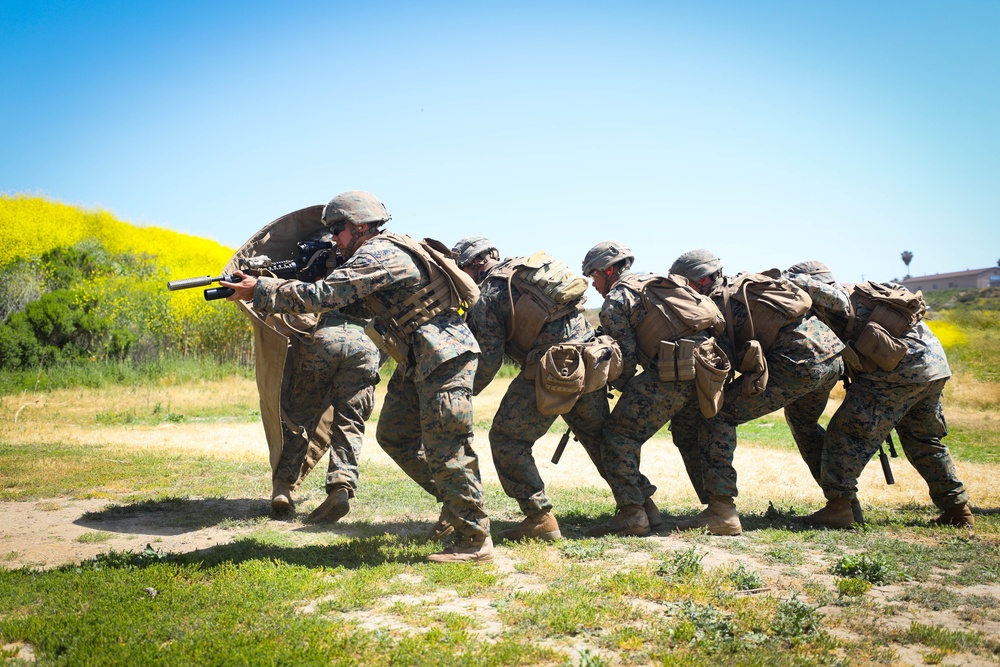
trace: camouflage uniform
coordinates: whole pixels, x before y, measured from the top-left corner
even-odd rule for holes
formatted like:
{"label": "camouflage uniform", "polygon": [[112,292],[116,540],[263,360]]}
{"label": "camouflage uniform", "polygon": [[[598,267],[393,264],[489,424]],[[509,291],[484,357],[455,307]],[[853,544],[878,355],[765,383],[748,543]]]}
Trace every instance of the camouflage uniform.
{"label": "camouflage uniform", "polygon": [[[935,505],[944,510],[967,504],[968,495],[956,472],[949,450],[940,440],[948,434],[941,402],[941,393],[951,373],[942,345],[922,320],[900,337],[908,349],[898,366],[890,372],[880,369],[867,373],[852,370],[853,380],[848,386],[845,399],[828,426],[822,457],[821,485],[827,498],[856,498],[858,477],[894,427],[907,458],[928,484],[930,495]],[[848,295],[843,288],[825,283],[807,274],[792,274],[789,278],[809,293],[817,307],[835,331],[846,333],[850,304]],[[857,327],[867,322],[871,311],[859,303],[856,315]]]}
{"label": "camouflage uniform", "polygon": [[[817,421],[825,406],[830,393],[843,373],[843,363],[839,356],[844,346],[837,336],[815,316],[807,315],[797,324],[785,326],[780,330],[774,343],[765,354],[768,370],[768,382],[765,390],[757,396],[745,396],[741,394],[742,382],[738,379],[726,387],[722,409],[715,418],[698,422],[698,441],[703,445],[702,458],[703,491],[708,495],[734,497],[738,495],[736,471],[732,464],[736,443],[736,426],[783,408],[802,456],[812,471],[819,469],[825,439]],[[732,313],[732,329],[739,332],[749,316],[743,302],[730,298],[729,303]],[[726,331],[719,339],[735,365],[738,361]],[[720,288],[716,288],[710,295],[728,319]]]}
{"label": "camouflage uniform", "polygon": [[[389,384],[375,439],[412,479],[444,502],[445,508],[453,516],[455,529],[464,539],[480,543],[489,537],[489,521],[483,509],[483,495],[477,457],[473,448],[471,389],[479,348],[460,315],[446,311],[417,328],[411,336],[411,358],[399,364]],[[370,297],[390,310],[430,282],[422,262],[380,234],[364,242],[344,265],[316,283],[259,278],[254,294],[254,307],[265,312],[319,312],[335,309]]]}
{"label": "camouflage uniform", "polygon": [[[606,296],[600,314],[603,331],[617,341],[622,351],[623,367],[621,376],[610,384],[622,393],[603,429],[605,442],[601,452],[607,480],[615,496],[617,506],[642,505],[657,489],[639,469],[641,446],[690,402],[695,413],[699,411],[693,381],[662,382],[659,378],[659,372],[654,360],[643,367],[642,373],[636,374],[639,357],[636,329],[647,314],[641,295],[623,279],[634,274],[624,270]],[[700,458],[697,451],[680,451],[688,472],[695,466],[700,476]],[[686,337],[700,341],[707,338],[709,334],[703,332]]]}
{"label": "camouflage uniform", "polygon": [[[517,500],[524,515],[531,517],[548,512],[552,507],[532,454],[533,445],[550,427],[557,417],[540,414],[537,407],[534,382],[519,375],[511,383],[494,417],[489,436],[495,466],[505,494]],[[503,277],[491,276],[507,262],[496,266],[482,281],[480,298],[469,313],[469,321],[482,350],[474,385],[474,393],[479,394],[492,380],[503,363],[505,343],[509,337],[506,324],[511,320],[511,302],[516,302],[522,294]],[[609,411],[606,394],[602,390],[582,394],[572,409],[562,416],[582,444],[601,475],[605,477],[601,459],[602,428]],[[566,342],[583,342],[594,339],[595,333],[582,314],[577,312],[544,325],[535,342],[536,347]]]}
{"label": "camouflage uniform", "polygon": [[292,361],[286,371],[285,389],[282,393],[282,450],[273,478],[282,481],[294,489],[326,451],[310,451],[310,439],[327,404],[334,407],[329,443],[330,457],[325,486],[328,494],[339,488],[346,488],[350,497],[354,497],[358,486],[358,460],[362,446],[366,420],[370,417],[374,404],[374,386],[378,382],[379,351],[364,332],[360,321],[333,310],[323,316],[316,331],[310,336],[292,337]]}

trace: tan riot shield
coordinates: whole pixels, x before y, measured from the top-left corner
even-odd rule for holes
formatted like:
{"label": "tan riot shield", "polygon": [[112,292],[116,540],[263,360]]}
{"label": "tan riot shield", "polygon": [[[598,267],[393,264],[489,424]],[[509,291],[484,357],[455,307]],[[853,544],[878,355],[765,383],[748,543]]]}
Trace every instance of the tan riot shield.
{"label": "tan riot shield", "polygon": [[[277,468],[283,441],[282,428],[281,394],[285,379],[286,368],[291,368],[294,352],[291,337],[301,335],[288,326],[282,318],[269,315],[263,318],[246,303],[237,301],[238,306],[250,321],[253,329],[255,372],[259,396],[261,417],[269,450],[269,456],[272,472]],[[299,250],[296,244],[324,227],[321,218],[323,205],[315,205],[295,211],[279,218],[265,226],[240,247],[224,268],[225,275],[240,269],[245,259],[266,254],[273,261],[297,258]],[[308,424],[294,426],[307,428],[310,436],[308,453],[298,477],[297,486],[329,449],[333,409],[327,402],[325,409]]]}

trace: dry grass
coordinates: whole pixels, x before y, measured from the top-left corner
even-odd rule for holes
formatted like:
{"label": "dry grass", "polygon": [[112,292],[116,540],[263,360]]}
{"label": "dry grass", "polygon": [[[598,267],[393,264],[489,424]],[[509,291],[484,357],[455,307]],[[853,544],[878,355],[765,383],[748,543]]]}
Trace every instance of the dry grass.
{"label": "dry grass", "polygon": [[[132,389],[78,389],[7,397],[0,401],[0,443],[112,444],[127,449],[159,448],[190,451],[231,459],[266,462],[268,449],[259,421],[223,417],[195,422],[111,425],[97,423],[95,414],[111,411],[150,414],[158,406],[183,415],[220,402],[240,406],[235,413],[257,404],[256,387],[250,379],[179,386]],[[758,509],[768,503],[822,503],[822,496],[797,453],[744,441],[737,451],[735,464],[738,471],[742,503]],[[677,452],[668,437],[656,437],[643,450],[643,470],[659,488],[656,499],[667,506],[690,507],[698,504]],[[555,495],[559,487],[604,486],[581,446],[572,440],[558,466],[549,463],[559,436],[551,432],[536,443],[535,452],[540,472]],[[929,504],[926,485],[907,462],[893,461],[896,485],[886,486],[877,462],[870,464],[860,479],[861,493],[866,502],[888,506]],[[994,482],[999,466],[958,461],[959,473],[979,507],[1000,505],[1000,489]],[[989,410],[973,409],[964,404],[946,409],[951,423],[974,424],[986,429],[995,426],[999,415]],[[493,415],[509,381],[498,380],[474,400],[479,423]],[[481,460],[484,482],[498,483],[485,432],[477,428],[475,444]],[[367,429],[364,459],[392,464],[374,441],[374,428]],[[384,384],[378,385],[379,408],[384,394]],[[960,382],[957,389],[964,392],[969,385]],[[834,410],[839,400],[831,402],[828,412]]]}

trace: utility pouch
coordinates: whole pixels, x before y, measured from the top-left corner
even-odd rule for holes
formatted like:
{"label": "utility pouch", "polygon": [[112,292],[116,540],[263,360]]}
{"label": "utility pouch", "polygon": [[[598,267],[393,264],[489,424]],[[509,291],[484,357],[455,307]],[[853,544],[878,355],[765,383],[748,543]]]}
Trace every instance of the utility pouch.
{"label": "utility pouch", "polygon": [[380,318],[376,317],[369,321],[365,328],[365,332],[379,350],[389,355],[398,363],[403,364],[408,362],[410,347],[398,337]]}
{"label": "utility pouch", "polygon": [[661,341],[659,344],[659,350],[657,356],[657,361],[658,377],[660,381],[667,382],[673,382],[677,380],[675,360],[678,345],[670,341]]}
{"label": "utility pouch", "polygon": [[690,339],[680,339],[678,343],[677,353],[675,358],[676,366],[676,376],[678,381],[687,381],[695,379],[696,373],[695,368],[694,351],[698,343],[694,340]]}
{"label": "utility pouch", "polygon": [[572,409],[579,397],[584,393],[586,366],[579,346],[572,344],[551,345],[541,356],[535,371],[536,405],[542,415],[561,415]]}
{"label": "utility pouch", "polygon": [[896,368],[905,355],[908,349],[906,344],[889,333],[883,326],[876,322],[870,320],[862,330],[854,343],[855,350],[868,358],[884,371],[890,371]]}
{"label": "utility pouch", "polygon": [[756,340],[749,340],[739,369],[742,378],[741,395],[748,397],[756,397],[765,391],[768,380],[768,373],[767,362],[760,341]]}
{"label": "utility pouch", "polygon": [[602,389],[609,383],[617,379],[621,374],[623,366],[622,354],[617,342],[611,336],[600,336],[592,341],[583,345],[581,352],[585,368],[585,377],[583,394]]}
{"label": "utility pouch", "polygon": [[719,412],[723,404],[724,390],[725,384],[731,370],[730,362],[722,349],[713,337],[693,349],[693,358],[695,369],[695,386],[700,412],[707,418],[712,418]]}
{"label": "utility pouch", "polygon": [[659,347],[657,366],[659,380],[665,382],[687,381],[695,379],[695,370],[694,351],[698,343],[690,339],[681,339],[677,342],[661,341]]}

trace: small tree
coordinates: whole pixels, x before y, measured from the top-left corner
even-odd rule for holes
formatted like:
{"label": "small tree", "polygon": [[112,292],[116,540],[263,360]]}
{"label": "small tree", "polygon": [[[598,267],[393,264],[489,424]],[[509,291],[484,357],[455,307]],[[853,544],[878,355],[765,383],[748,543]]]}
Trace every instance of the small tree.
{"label": "small tree", "polygon": [[[906,278],[910,278],[909,270],[909,266],[911,262],[913,257],[913,253],[907,250],[902,252],[901,255],[902,260],[906,266],[907,270]],[[1000,262],[997,263],[1000,264]]]}

